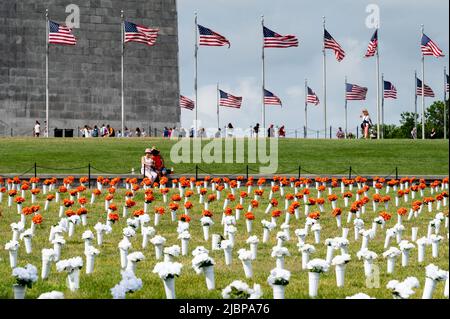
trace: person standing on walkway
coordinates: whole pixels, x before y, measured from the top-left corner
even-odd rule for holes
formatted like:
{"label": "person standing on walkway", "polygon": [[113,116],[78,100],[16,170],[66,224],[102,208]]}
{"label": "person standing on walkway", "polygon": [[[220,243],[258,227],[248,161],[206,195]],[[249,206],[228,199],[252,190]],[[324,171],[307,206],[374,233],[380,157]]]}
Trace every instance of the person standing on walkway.
{"label": "person standing on walkway", "polygon": [[39,121],[36,121],[34,128],[34,135],[35,137],[39,137],[40,135],[40,125]]}

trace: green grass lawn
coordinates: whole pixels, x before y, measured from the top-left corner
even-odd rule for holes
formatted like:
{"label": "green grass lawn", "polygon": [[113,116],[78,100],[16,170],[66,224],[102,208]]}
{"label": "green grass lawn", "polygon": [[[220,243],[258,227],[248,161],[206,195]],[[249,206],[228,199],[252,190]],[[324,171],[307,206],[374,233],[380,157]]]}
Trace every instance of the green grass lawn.
{"label": "green grass lawn", "polygon": [[[297,175],[299,165],[303,174],[316,175],[320,174],[325,175],[347,174],[350,165],[354,175],[393,175],[396,166],[400,175],[448,175],[448,164],[449,146],[448,141],[440,140],[369,140],[308,140],[280,139],[278,153],[278,173]],[[36,161],[39,173],[86,174],[88,162],[95,168],[90,171],[94,174],[129,174],[134,167],[137,174],[140,167],[140,159],[145,148],[155,145],[160,148],[165,159],[167,167],[174,167],[175,173],[195,174],[195,164],[189,163],[173,164],[169,156],[171,147],[177,142],[158,138],[122,139],[61,139],[1,138],[0,143],[0,174],[21,174],[33,167]],[[200,163],[199,173],[222,174],[246,174],[246,163]],[[258,170],[258,164],[250,164],[250,175]]]}
{"label": "green grass lawn", "polygon": [[[194,204],[190,229],[191,236],[189,251],[200,245],[210,250],[210,254],[215,260],[216,290],[207,292],[204,275],[196,275],[191,266],[192,255],[177,258],[183,265],[182,274],[176,281],[177,298],[221,298],[221,290],[235,280],[244,280],[252,286],[254,282],[262,285],[264,298],[272,298],[272,290],[266,281],[270,271],[275,267],[275,259],[270,256],[272,247],[276,245],[276,233],[280,230],[279,226],[284,222],[284,215],[277,223],[277,228],[271,232],[269,244],[259,244],[258,257],[253,263],[254,278],[246,280],[241,262],[237,257],[237,251],[241,248],[249,249],[245,241],[248,237],[242,216],[237,225],[236,245],[233,251],[233,262],[231,266],[225,266],[223,251],[211,251],[211,242],[204,242],[199,220],[201,216],[202,205],[198,204],[198,196],[196,193],[191,200]],[[362,292],[377,298],[392,298],[391,294],[386,288],[387,282],[394,279],[403,280],[409,276],[414,276],[419,279],[421,286],[412,298],[421,298],[425,277],[425,266],[433,263],[444,269],[448,269],[449,263],[448,240],[446,234],[448,230],[441,226],[441,234],[446,238],[440,243],[439,258],[433,259],[431,255],[431,246],[426,247],[425,263],[417,263],[417,248],[411,251],[410,265],[403,269],[400,264],[401,258],[397,259],[395,272],[392,276],[386,273],[386,260],[382,258],[385,231],[379,228],[376,237],[369,244],[369,249],[375,251],[379,256],[375,263],[380,268],[379,288],[367,288],[362,261],[357,260],[356,255],[362,242],[353,239],[353,224],[346,224],[347,211],[340,195],[340,189],[335,189],[335,193],[339,195],[338,206],[343,208],[343,225],[350,228],[349,234],[351,261],[347,266],[345,288],[337,288],[334,267],[330,267],[329,272],[321,275],[318,298],[343,298]],[[126,226],[126,218],[120,218],[119,222],[113,225],[113,233],[105,236],[103,246],[97,247],[96,240],[93,245],[100,249],[100,255],[96,257],[94,273],[86,276],[84,267],[81,272],[80,289],[71,293],[66,287],[66,273],[57,273],[54,263],[48,280],[44,281],[39,279],[32,289],[27,289],[27,298],[35,298],[44,292],[55,290],[64,292],[66,298],[111,298],[109,289],[120,281],[120,263],[117,245],[121,238],[122,229]],[[286,290],[286,298],[308,298],[308,272],[301,269],[301,255],[298,251],[295,229],[303,228],[305,220],[302,203],[300,220],[292,218],[290,224],[291,240],[285,244],[292,256],[286,258],[285,268],[292,272],[291,280]],[[132,239],[132,247],[130,251],[142,251],[147,259],[137,264],[136,276],[143,279],[143,289],[133,294],[129,294],[126,298],[165,298],[163,283],[152,270],[156,262],[154,249],[152,243],[145,249],[140,248],[142,237],[139,230],[138,235]],[[0,254],[0,298],[13,298],[12,286],[15,280],[11,277],[8,253],[2,246],[11,239],[10,223],[20,220],[14,203],[11,208],[7,207],[7,197],[0,204],[0,235],[2,248]],[[49,228],[58,221],[58,211],[59,205],[53,202],[48,211],[42,213],[44,220],[43,224],[37,228],[33,243],[33,253],[27,256],[22,242],[19,251],[19,267],[31,262],[41,270],[41,249],[53,247],[48,240]],[[66,244],[62,250],[62,259],[79,256],[85,261],[83,252],[84,244],[81,238],[83,231],[90,229],[95,233],[93,227],[98,221],[105,222],[104,202],[105,190],[93,206],[87,203],[88,215],[88,227],[77,226],[74,237],[70,238],[65,234]],[[321,244],[314,244],[313,234],[309,233],[305,242],[315,245],[317,251],[310,258],[326,258],[325,238],[341,236],[341,230],[336,227],[336,222],[330,213],[331,209],[328,202],[320,219],[322,227]],[[404,222],[405,230],[403,239],[410,240],[412,226],[420,227],[418,238],[426,235],[428,223],[438,211],[434,209],[430,214],[425,207],[421,215],[416,219]],[[176,232],[177,223],[170,221],[170,215],[167,210],[160,225],[156,227],[157,233],[167,239],[166,246],[181,245]],[[266,188],[259,207],[255,211],[254,234],[262,239],[261,219],[270,220],[270,216],[264,214],[268,201],[269,188]],[[223,233],[223,228],[220,222],[223,202],[221,199],[210,206],[215,223],[212,227],[211,233]],[[384,207],[380,207],[376,212],[372,211],[372,204],[368,202],[366,214],[362,215],[366,229],[370,228],[372,221]],[[386,223],[386,228],[392,228],[397,222],[393,205],[394,195],[391,190],[392,199],[388,211],[393,214],[392,219]],[[163,205],[159,191],[155,190],[155,201],[149,210],[152,224],[154,219],[152,208]],[[114,199],[121,217],[124,191],[117,192]],[[141,189],[135,197],[137,204],[136,209],[143,209],[143,193]],[[444,283],[438,283],[434,298],[443,298]],[[41,193],[38,197],[38,203],[43,207],[45,197]],[[284,199],[277,193],[281,210],[284,206]],[[401,202],[403,206],[409,208],[411,204],[411,197],[408,203]],[[89,200],[91,192],[87,191],[83,195]],[[24,205],[30,205],[30,193]],[[311,189],[311,196],[316,196],[316,191]],[[245,209],[252,196],[245,201]],[[398,246],[394,239],[390,246]],[[224,189],[222,199],[228,193]],[[27,228],[31,221],[28,215]],[[169,196],[173,194],[176,190],[171,190]],[[288,188],[286,192],[294,192]]]}

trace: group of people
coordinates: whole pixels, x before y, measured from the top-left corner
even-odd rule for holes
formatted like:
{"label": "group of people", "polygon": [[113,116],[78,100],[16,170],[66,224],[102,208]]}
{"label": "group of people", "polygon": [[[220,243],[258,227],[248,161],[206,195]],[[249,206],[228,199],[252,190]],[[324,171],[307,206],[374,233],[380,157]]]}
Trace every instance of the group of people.
{"label": "group of people", "polygon": [[86,125],[80,130],[81,136],[85,138],[98,137],[134,137],[132,136],[139,137],[143,137],[148,136],[144,129],[141,130],[138,126],[134,131],[134,133],[126,127],[124,129],[124,134],[119,130],[116,131],[113,127],[108,124],[107,125],[103,124],[100,128],[96,125],[93,127]]}
{"label": "group of people", "polygon": [[165,167],[164,160],[159,150],[154,147],[150,148],[147,148],[144,153],[146,154],[141,158],[141,174],[145,175],[145,177],[149,178],[152,183],[158,181],[159,178],[168,174],[168,172]]}
{"label": "group of people", "polygon": [[[282,138],[286,137],[286,133],[285,126],[283,125],[280,127],[275,127],[274,124],[270,124],[268,128],[267,129],[267,137],[271,138],[276,137]],[[257,123],[253,128],[253,135],[257,138],[259,135],[261,129],[259,123]]]}

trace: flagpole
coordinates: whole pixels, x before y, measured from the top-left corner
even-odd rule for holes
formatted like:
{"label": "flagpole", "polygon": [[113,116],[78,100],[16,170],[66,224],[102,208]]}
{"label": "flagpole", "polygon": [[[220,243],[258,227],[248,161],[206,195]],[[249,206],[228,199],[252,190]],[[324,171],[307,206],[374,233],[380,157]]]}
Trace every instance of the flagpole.
{"label": "flagpole", "polygon": [[195,76],[194,81],[195,101],[195,119],[194,128],[195,132],[194,133],[194,137],[197,137],[198,125],[198,106],[199,108],[198,99],[198,38],[197,34],[198,30],[197,13],[196,11],[195,13],[195,46],[194,50],[195,62]]}
{"label": "flagpole", "polygon": [[376,56],[376,68],[377,88],[377,139],[381,139],[380,132],[380,67],[379,48],[379,31],[377,27],[378,35],[378,42]]}
{"label": "flagpole", "polygon": [[[423,140],[426,139],[425,134],[425,56],[422,52],[422,107],[421,111],[422,121],[422,138]],[[423,38],[424,32],[424,26],[422,23],[421,28],[422,36]]]}
{"label": "flagpole", "polygon": [[384,74],[382,74],[381,77],[381,111],[381,115],[382,131],[381,129],[382,135],[383,140],[385,138],[384,134],[385,136],[384,116],[384,106],[385,102],[384,91]]}
{"label": "flagpole", "polygon": [[[267,136],[266,135],[266,131],[265,108],[264,98],[265,82],[265,59],[264,40],[264,33],[263,31],[262,44],[262,107],[262,121],[263,137]],[[264,32],[264,15],[262,15],[261,18],[261,22]]]}
{"label": "flagpole", "polygon": [[347,96],[347,77],[345,77],[345,133],[346,137],[345,137],[347,140],[348,132],[347,115],[347,103],[348,105]]}
{"label": "flagpole", "polygon": [[307,113],[308,99],[308,90],[307,79],[305,79],[305,112],[305,128],[304,137],[307,138],[308,120]]}
{"label": "flagpole", "polygon": [[48,15],[49,11],[50,10],[46,9],[46,128],[45,126],[46,132],[46,137],[48,138],[50,133],[49,132],[50,127],[49,120],[49,19]]}
{"label": "flagpole", "polygon": [[[324,117],[325,139],[327,135],[327,86],[326,75],[327,77],[326,70],[326,54],[325,43],[325,39],[323,39],[323,93],[324,113]],[[326,18],[327,17],[323,16],[323,34],[325,34],[326,24]]]}
{"label": "flagpole", "polygon": [[417,135],[417,130],[418,110],[418,106],[417,99],[418,101],[417,92],[417,71],[415,71],[415,80],[414,84],[415,100],[414,118],[414,125],[416,133]]}
{"label": "flagpole", "polygon": [[124,121],[125,117],[124,106],[124,59],[124,47],[125,49],[124,40],[124,12],[125,11],[121,10],[121,20],[122,32],[121,30],[122,37],[121,41],[122,45],[121,60],[121,136],[124,136]]}
{"label": "flagpole", "polygon": [[220,129],[219,112],[219,106],[220,102],[219,93],[219,83],[217,83],[217,89],[216,93],[217,99],[217,125],[218,129]]}
{"label": "flagpole", "polygon": [[447,97],[447,73],[445,65],[444,67],[444,139],[447,139],[447,109],[446,105]]}

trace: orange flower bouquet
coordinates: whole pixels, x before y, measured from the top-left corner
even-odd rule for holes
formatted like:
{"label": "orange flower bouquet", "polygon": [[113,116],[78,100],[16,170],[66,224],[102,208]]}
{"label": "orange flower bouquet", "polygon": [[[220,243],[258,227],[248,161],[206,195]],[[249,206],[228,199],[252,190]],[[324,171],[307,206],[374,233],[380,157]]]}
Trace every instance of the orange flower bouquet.
{"label": "orange flower bouquet", "polygon": [[428,212],[432,212],[432,206],[435,201],[436,200],[432,197],[425,197],[423,201],[426,205],[427,203],[428,211]]}
{"label": "orange flower bouquet", "polygon": [[349,192],[344,192],[343,194],[344,202],[344,206],[347,207],[349,206],[349,199],[353,197],[353,196],[352,192],[348,191]]}
{"label": "orange flower bouquet", "polygon": [[128,214],[128,209],[129,209],[135,206],[136,204],[136,202],[135,201],[131,199],[127,199],[125,202],[125,205],[123,207],[123,218],[126,218]]}
{"label": "orange flower bouquet", "polygon": [[43,218],[41,214],[36,214],[32,217],[31,230],[31,231],[34,236],[36,225],[41,225],[43,221]]}
{"label": "orange flower bouquet", "polygon": [[280,217],[282,213],[281,210],[274,210],[273,212],[272,210],[271,217],[271,222],[276,224],[276,220]]}
{"label": "orange flower bouquet", "polygon": [[296,219],[298,220],[300,217],[299,209],[300,205],[300,203],[296,201],[295,201],[291,203],[288,209],[288,211],[290,214],[294,214]]}
{"label": "orange flower bouquet", "polygon": [[250,204],[248,208],[248,211],[252,212],[255,207],[256,209],[259,205],[259,202],[256,200],[251,200]]}
{"label": "orange flower bouquet", "polygon": [[382,196],[380,202],[384,203],[385,209],[387,210],[389,206],[389,201],[390,203],[391,197],[388,195],[384,195],[386,196]]}
{"label": "orange flower bouquet", "polygon": [[36,201],[36,196],[40,193],[40,189],[36,188],[33,188],[31,191],[32,196],[31,197],[31,203],[35,203]]}
{"label": "orange flower bouquet", "polygon": [[184,210],[186,215],[188,215],[190,210],[191,210],[193,206],[192,202],[188,201],[187,200],[184,204]]}
{"label": "orange flower bouquet", "polygon": [[407,209],[403,207],[402,207],[397,210],[398,221],[397,224],[401,225],[402,223],[402,217],[406,215],[407,213]]}
{"label": "orange flower bouquet", "polygon": [[229,204],[231,202],[235,201],[235,196],[233,194],[229,193],[225,199],[223,205],[223,209],[225,209]]}
{"label": "orange flower bouquet", "polygon": [[254,191],[254,200],[258,200],[259,201],[262,196],[264,192],[264,190],[262,189],[257,189],[255,190]]}
{"label": "orange flower bouquet", "polygon": [[171,200],[175,202],[180,202],[182,198],[181,198],[180,194],[174,194],[173,196],[172,194]]}
{"label": "orange flower bouquet", "polygon": [[92,206],[94,203],[96,198],[101,195],[101,190],[99,189],[94,189],[91,194],[91,198],[90,203]]}
{"label": "orange flower bouquet", "polygon": [[343,227],[342,226],[342,222],[341,220],[342,210],[339,208],[334,208],[332,212],[332,216],[336,218],[337,226],[339,228]]}
{"label": "orange flower bouquet", "polygon": [[327,196],[328,201],[331,203],[332,209],[335,209],[336,207],[336,203],[338,199],[338,196],[334,194],[331,194]]}
{"label": "orange flower bouquet", "polygon": [[17,191],[15,190],[9,190],[8,195],[9,196],[8,201],[8,207],[11,207],[12,205],[13,200],[16,195],[17,195]]}
{"label": "orange flower bouquet", "polygon": [[89,182],[89,181],[88,177],[81,177],[79,180],[81,186],[85,186],[85,184]]}
{"label": "orange flower bouquet", "polygon": [[241,216],[241,213],[244,208],[245,207],[240,204],[237,204],[235,208],[234,208],[236,212],[236,219],[239,219],[238,216]]}
{"label": "orange flower bouquet", "polygon": [[[2,203],[3,199],[3,195],[6,191],[6,188],[5,187],[1,187],[0,185],[0,204]],[[0,184],[1,186],[1,182]]]}
{"label": "orange flower bouquet", "polygon": [[305,204],[305,216],[308,216],[310,211],[310,207],[314,206],[315,204],[316,206],[316,199],[314,198],[308,198],[307,202]]}
{"label": "orange flower bouquet", "polygon": [[80,197],[78,200],[78,203],[82,206],[80,207],[84,207],[87,202],[87,199],[84,197]]}
{"label": "orange flower bouquet", "polygon": [[253,226],[253,222],[255,219],[255,215],[251,212],[247,212],[245,215],[246,225],[247,233],[250,234],[251,234]]}
{"label": "orange flower bouquet", "polygon": [[75,197],[78,196],[78,190],[76,189],[71,189],[73,190],[69,190],[70,200],[75,200]]}
{"label": "orange flower bouquet", "polygon": [[87,226],[87,214],[88,212],[86,208],[82,207],[76,211],[76,213],[79,217],[80,215],[81,221],[83,226]]}
{"label": "orange flower bouquet", "polygon": [[248,197],[248,193],[243,191],[241,191],[240,194],[240,204],[243,205],[244,203],[244,199]]}
{"label": "orange flower bouquet", "polygon": [[155,214],[154,225],[157,226],[158,226],[160,222],[161,216],[165,214],[165,210],[164,207],[156,207],[155,210]]}
{"label": "orange flower bouquet", "polygon": [[55,199],[55,195],[51,194],[49,194],[48,196],[47,194],[46,200],[44,206],[44,211],[47,211],[50,203],[52,201]]}
{"label": "orange flower bouquet", "polygon": [[119,220],[119,215],[116,213],[112,212],[108,214],[108,216],[107,225],[110,226]]}
{"label": "orange flower bouquet", "polygon": [[271,190],[269,194],[269,199],[272,199],[274,194],[278,192],[280,190],[280,186],[276,185],[275,185],[271,187]]}
{"label": "orange flower bouquet", "polygon": [[133,213],[133,217],[135,217],[139,218],[139,217],[144,215],[145,214],[143,210],[135,210]]}
{"label": "orange flower bouquet", "polygon": [[324,213],[322,212],[324,212],[324,207],[325,199],[323,198],[317,198],[316,202],[319,207],[320,212]]}
{"label": "orange flower bouquet", "polygon": [[191,221],[191,217],[188,215],[183,214],[179,217],[179,221],[186,223],[189,223]]}
{"label": "orange flower bouquet", "polygon": [[167,195],[169,192],[169,188],[160,188],[160,193],[162,194],[163,198],[163,202],[166,203],[167,203]]}
{"label": "orange flower bouquet", "polygon": [[[169,208],[171,212],[171,218],[172,222],[176,221],[176,213],[179,208],[179,204],[174,202],[173,202],[169,204]],[[186,215],[188,214],[183,214]]]}
{"label": "orange flower bouquet", "polygon": [[274,198],[270,200],[270,202],[267,207],[265,211],[265,214],[268,214],[272,208],[279,206],[277,205],[279,204],[277,199]]}

